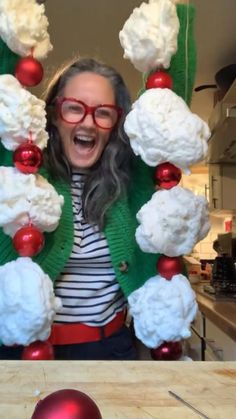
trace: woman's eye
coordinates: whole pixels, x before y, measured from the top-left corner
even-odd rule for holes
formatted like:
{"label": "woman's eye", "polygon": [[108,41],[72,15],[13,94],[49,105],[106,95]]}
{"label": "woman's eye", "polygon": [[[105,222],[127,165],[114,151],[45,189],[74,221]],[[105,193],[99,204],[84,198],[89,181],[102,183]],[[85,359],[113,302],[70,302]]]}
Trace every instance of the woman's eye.
{"label": "woman's eye", "polygon": [[83,115],[84,111],[83,107],[73,104],[72,104],[68,106],[68,111],[76,113],[82,113]]}
{"label": "woman's eye", "polygon": [[98,108],[96,111],[96,115],[97,117],[106,118],[111,118],[111,113],[110,109],[106,108]]}
{"label": "woman's eye", "polygon": [[84,112],[84,108],[81,104],[73,102],[67,101],[65,101],[62,108],[63,112],[79,114],[83,114]]}

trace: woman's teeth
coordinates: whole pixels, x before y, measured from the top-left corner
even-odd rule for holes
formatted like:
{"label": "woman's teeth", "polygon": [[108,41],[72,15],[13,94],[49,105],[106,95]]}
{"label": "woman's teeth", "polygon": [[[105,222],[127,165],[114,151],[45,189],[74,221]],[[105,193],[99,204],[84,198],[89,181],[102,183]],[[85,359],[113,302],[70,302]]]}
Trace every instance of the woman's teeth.
{"label": "woman's teeth", "polygon": [[92,148],[95,144],[95,140],[90,137],[87,137],[77,136],[75,137],[74,138],[74,143],[77,145],[79,145],[85,148]]}

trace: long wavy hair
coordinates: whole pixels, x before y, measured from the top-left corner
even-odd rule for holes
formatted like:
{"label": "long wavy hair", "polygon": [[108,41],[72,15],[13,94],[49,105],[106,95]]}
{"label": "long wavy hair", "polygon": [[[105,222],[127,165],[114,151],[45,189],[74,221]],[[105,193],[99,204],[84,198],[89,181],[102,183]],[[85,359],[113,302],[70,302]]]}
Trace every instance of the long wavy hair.
{"label": "long wavy hair", "polygon": [[123,115],[117,126],[111,132],[110,137],[99,161],[90,168],[85,183],[82,198],[83,212],[86,220],[90,223],[98,224],[100,228],[104,227],[105,220],[107,211],[117,199],[126,193],[130,177],[130,170],[132,158],[132,152],[130,147],[128,138],[124,131],[123,126],[124,120],[131,107],[131,102],[128,90],[120,74],[113,68],[93,59],[83,58],[68,64],[55,75],[49,84],[43,96],[46,103],[47,121],[47,130],[49,135],[49,139],[44,158],[45,166],[53,177],[67,182],[71,182],[72,169],[63,151],[62,142],[56,126],[53,122],[55,119],[55,100],[57,96],[63,95],[63,91],[68,81],[73,77],[84,72],[91,72],[102,76],[109,80],[114,91],[116,104],[123,109]]}

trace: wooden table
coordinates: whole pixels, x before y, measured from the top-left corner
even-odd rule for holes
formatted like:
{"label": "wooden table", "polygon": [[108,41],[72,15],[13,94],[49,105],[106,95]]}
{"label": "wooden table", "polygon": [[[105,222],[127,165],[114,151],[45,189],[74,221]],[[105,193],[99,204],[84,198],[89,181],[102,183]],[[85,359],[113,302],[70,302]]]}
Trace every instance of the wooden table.
{"label": "wooden table", "polygon": [[84,392],[94,399],[100,409],[103,419],[172,419],[199,418],[199,416],[181,403],[170,396],[168,390],[173,391],[200,410],[212,419],[232,419],[236,417],[236,362],[166,362],[144,361],[123,362],[110,361],[106,362],[100,361],[96,362],[92,361],[83,362],[77,361],[0,361],[0,419],[30,419],[37,401],[50,393],[63,388],[73,388]]}

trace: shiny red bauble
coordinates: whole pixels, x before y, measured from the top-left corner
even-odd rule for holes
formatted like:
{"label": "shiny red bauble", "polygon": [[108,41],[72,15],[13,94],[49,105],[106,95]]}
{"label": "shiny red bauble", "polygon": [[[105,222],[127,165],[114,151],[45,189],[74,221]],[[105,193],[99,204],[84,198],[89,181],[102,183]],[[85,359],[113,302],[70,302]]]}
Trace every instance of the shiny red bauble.
{"label": "shiny red bauble", "polygon": [[17,63],[15,70],[15,76],[18,80],[23,86],[30,87],[35,86],[40,83],[43,77],[44,71],[41,63],[37,60],[31,56],[27,56],[20,59]]}
{"label": "shiny red bauble", "polygon": [[157,262],[157,270],[159,274],[167,280],[171,280],[171,279],[174,275],[181,274],[183,270],[183,268],[182,261],[180,257],[170,257],[163,255],[161,256],[160,256]]}
{"label": "shiny red bauble", "polygon": [[18,254],[23,257],[32,257],[39,253],[42,249],[44,245],[44,237],[43,233],[34,226],[32,225],[28,225],[18,229],[13,238],[13,245]]}
{"label": "shiny red bauble", "polygon": [[170,189],[175,186],[180,182],[182,174],[181,170],[174,165],[168,162],[166,162],[157,166],[155,172],[154,178],[157,185],[161,188],[166,189]]}
{"label": "shiny red bauble", "polygon": [[151,349],[151,356],[153,360],[166,361],[172,361],[179,360],[182,355],[183,351],[182,350],[182,346],[180,341],[176,341],[178,342],[165,342],[157,348],[153,349]]}
{"label": "shiny red bauble", "polygon": [[51,343],[47,341],[36,341],[25,347],[24,348],[22,354],[22,360],[54,360],[54,352],[53,347]]}
{"label": "shiny red bauble", "polygon": [[147,88],[145,89],[158,88],[165,88],[172,89],[173,85],[173,82],[171,77],[168,72],[162,71],[161,70],[152,73],[148,76],[145,87]]}
{"label": "shiny red bauble", "polygon": [[26,142],[17,147],[13,154],[13,161],[16,168],[21,172],[25,174],[32,174],[36,173],[42,164],[43,158],[42,152],[40,148],[31,142]]}
{"label": "shiny red bauble", "polygon": [[102,419],[101,414],[97,406],[93,400],[86,394],[80,391],[73,389],[63,389],[52,393],[37,403],[36,407],[31,419]]}

